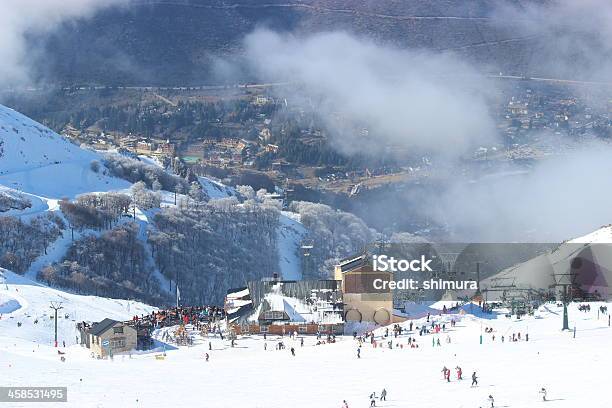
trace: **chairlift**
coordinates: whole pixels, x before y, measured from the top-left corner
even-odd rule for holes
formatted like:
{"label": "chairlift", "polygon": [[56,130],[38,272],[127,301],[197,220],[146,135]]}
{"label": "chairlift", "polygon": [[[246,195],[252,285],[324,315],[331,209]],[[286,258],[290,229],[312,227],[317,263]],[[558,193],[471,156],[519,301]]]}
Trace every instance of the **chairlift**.
{"label": "chairlift", "polygon": [[313,240],[304,240],[301,245],[303,256],[310,256],[312,250],[314,246],[314,244]]}

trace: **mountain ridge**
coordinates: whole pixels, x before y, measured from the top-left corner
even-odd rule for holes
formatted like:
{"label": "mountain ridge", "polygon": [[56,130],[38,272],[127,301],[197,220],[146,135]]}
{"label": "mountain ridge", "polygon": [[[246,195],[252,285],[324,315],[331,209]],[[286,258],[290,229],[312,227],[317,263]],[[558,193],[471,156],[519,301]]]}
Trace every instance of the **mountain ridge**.
{"label": "mountain ridge", "polygon": [[[123,7],[106,9],[87,20],[65,24],[45,41],[44,63],[38,75],[52,84],[145,85],[164,86],[221,83],[228,79],[220,70],[220,60],[241,63],[244,37],[258,27],[267,27],[275,31],[290,32],[300,35],[333,30],[346,31],[401,48],[424,48],[455,51],[476,63],[484,63],[509,72],[520,73],[528,67],[534,39],[493,24],[491,14],[496,2],[489,0],[481,0],[467,4],[458,0],[418,1],[399,2],[387,0],[376,2],[328,0],[307,0],[298,2],[237,0],[232,2],[215,0],[168,1],[134,1]],[[241,73],[231,80],[254,80],[250,73]]]}

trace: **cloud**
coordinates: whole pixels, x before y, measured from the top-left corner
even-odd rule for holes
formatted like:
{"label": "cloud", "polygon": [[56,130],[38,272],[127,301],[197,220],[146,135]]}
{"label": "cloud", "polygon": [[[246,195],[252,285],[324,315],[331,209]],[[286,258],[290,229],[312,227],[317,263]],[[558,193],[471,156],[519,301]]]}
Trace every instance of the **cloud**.
{"label": "cloud", "polygon": [[612,221],[610,210],[612,206],[612,187],[609,176],[612,172],[612,145],[601,142],[591,142],[564,153],[539,161],[529,172],[516,166],[475,180],[457,179],[450,181],[447,188],[427,198],[430,205],[425,211],[438,222],[446,224],[458,240],[510,242],[558,242],[588,233]]}
{"label": "cloud", "polygon": [[[480,144],[497,143],[495,123],[487,107],[498,89],[483,77],[477,68],[451,54],[417,50],[400,50],[342,32],[330,32],[301,37],[259,29],[246,38],[245,47],[250,66],[255,67],[261,79],[299,83],[295,97],[316,106],[337,148],[346,153],[369,151],[380,153],[389,145],[421,151],[430,151],[442,158],[435,165],[447,165],[453,175],[428,196],[423,197],[420,212],[438,223],[447,225],[454,240],[531,242],[538,241],[559,241],[585,234],[611,221],[612,193],[608,180],[612,170],[612,148],[607,143],[579,144],[565,152],[537,162],[529,169],[512,166],[487,170],[499,174],[474,180],[461,177],[462,169],[453,158]],[[593,0],[579,1],[559,0],[544,6],[506,7],[496,10],[497,23],[539,38],[538,48],[534,49],[534,68],[555,77],[612,82],[612,2]],[[400,208],[408,201],[399,190],[395,200]],[[362,125],[370,131],[366,137],[350,129]]]}
{"label": "cloud", "polygon": [[32,65],[36,59],[32,56],[40,50],[30,48],[28,37],[36,37],[50,32],[63,23],[76,19],[89,17],[99,10],[106,7],[123,4],[127,4],[128,0],[1,0],[0,5],[0,63],[0,86],[4,87],[27,84],[30,80]]}
{"label": "cloud", "polygon": [[307,101],[315,107],[319,117],[325,124],[335,147],[347,154],[368,151],[374,154],[383,154],[389,147],[449,156],[457,156],[480,144],[491,142],[495,137],[495,126],[488,110],[488,100],[494,87],[472,66],[449,53],[435,53],[424,50],[401,50],[377,44],[370,40],[342,32],[328,32],[299,37],[260,29],[247,36],[245,43],[247,61],[263,81],[289,81],[296,84],[293,100]]}

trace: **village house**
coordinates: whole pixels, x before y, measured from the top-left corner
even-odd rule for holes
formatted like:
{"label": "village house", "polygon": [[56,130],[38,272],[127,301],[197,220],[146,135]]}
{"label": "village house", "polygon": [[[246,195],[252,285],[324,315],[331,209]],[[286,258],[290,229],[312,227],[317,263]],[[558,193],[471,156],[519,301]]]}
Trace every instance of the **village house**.
{"label": "village house", "polygon": [[265,147],[265,151],[269,153],[274,153],[274,154],[278,153],[279,147],[278,145],[271,144],[267,144]]}
{"label": "village house", "polygon": [[151,154],[155,148],[155,145],[151,142],[144,140],[140,140],[136,145],[136,153],[141,154]]}
{"label": "village house", "polygon": [[158,155],[163,155],[171,157],[175,157],[176,150],[174,144],[167,140],[166,142],[162,143],[159,144],[156,153]]}
{"label": "village house", "polygon": [[261,141],[266,143],[271,140],[272,136],[270,130],[267,128],[263,128],[260,132],[258,137]]}

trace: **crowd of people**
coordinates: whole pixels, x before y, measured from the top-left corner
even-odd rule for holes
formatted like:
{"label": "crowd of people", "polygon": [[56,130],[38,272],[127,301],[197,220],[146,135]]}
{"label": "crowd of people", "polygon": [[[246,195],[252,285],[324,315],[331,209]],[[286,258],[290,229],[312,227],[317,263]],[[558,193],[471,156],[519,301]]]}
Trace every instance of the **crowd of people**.
{"label": "crowd of people", "polygon": [[133,316],[132,321],[139,326],[150,326],[157,328],[173,326],[179,324],[193,324],[198,330],[204,325],[217,322],[225,317],[223,308],[216,306],[184,306],[182,307],[175,307],[165,310],[158,310],[147,315]]}
{"label": "crowd of people", "polygon": [[[133,326],[137,331],[139,335],[139,346],[146,349],[152,345],[151,335],[154,330],[162,328],[191,324],[196,330],[208,333],[220,331],[218,324],[225,316],[223,308],[216,306],[181,306],[163,310],[158,310],[146,315],[133,316],[129,324]],[[171,341],[168,337],[168,333],[163,333],[163,340]],[[185,341],[189,344],[189,338],[185,336]]]}

